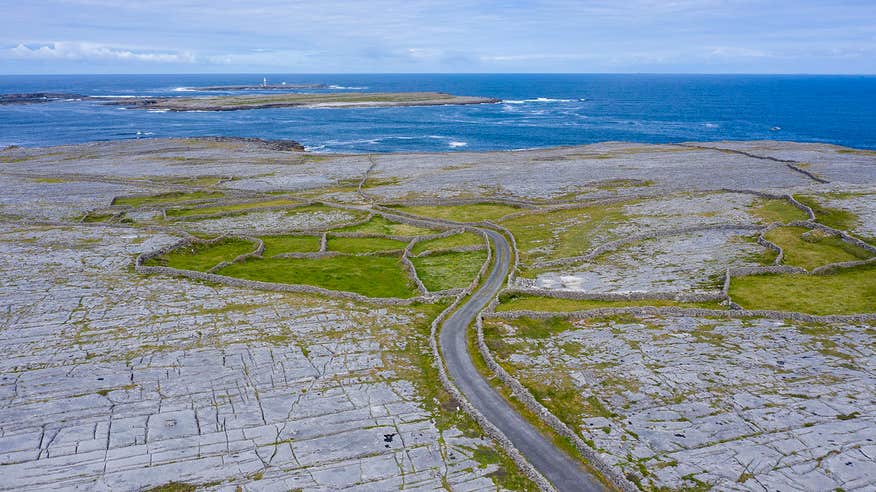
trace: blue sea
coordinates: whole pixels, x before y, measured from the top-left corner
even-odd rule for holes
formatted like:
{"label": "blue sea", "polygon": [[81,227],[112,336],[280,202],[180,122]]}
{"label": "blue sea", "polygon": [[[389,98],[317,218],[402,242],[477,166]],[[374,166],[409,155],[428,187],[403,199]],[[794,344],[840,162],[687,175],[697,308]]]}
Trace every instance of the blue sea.
{"label": "blue sea", "polygon": [[[876,76],[572,74],[468,74],[440,75],[408,74],[332,75],[268,74],[268,83],[319,83],[331,86],[326,92],[373,91],[434,91],[501,98],[503,103],[467,106],[324,109],[283,108],[227,112],[153,112],[126,109],[92,101],[0,106],[0,145],[40,146],[119,139],[221,135],[296,140],[315,152],[358,152],[508,150],[614,141],[657,143],[686,141],[771,139],[829,143],[876,150]],[[263,75],[132,75],[0,76],[0,93],[68,92],[91,96],[189,96],[218,94],[184,91],[183,87],[261,83]]]}

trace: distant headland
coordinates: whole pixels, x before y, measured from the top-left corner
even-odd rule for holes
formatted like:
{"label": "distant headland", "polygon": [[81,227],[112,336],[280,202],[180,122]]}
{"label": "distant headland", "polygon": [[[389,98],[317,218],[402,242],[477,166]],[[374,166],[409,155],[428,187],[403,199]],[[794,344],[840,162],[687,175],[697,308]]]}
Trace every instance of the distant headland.
{"label": "distant headland", "polygon": [[259,94],[195,97],[170,97],[112,100],[109,104],[124,106],[133,109],[142,109],[176,111],[223,111],[291,107],[310,107],[333,108],[406,106],[457,105],[483,104],[500,102],[500,99],[468,96],[459,96],[437,92],[362,93],[358,92],[340,94],[334,93],[312,94]]}

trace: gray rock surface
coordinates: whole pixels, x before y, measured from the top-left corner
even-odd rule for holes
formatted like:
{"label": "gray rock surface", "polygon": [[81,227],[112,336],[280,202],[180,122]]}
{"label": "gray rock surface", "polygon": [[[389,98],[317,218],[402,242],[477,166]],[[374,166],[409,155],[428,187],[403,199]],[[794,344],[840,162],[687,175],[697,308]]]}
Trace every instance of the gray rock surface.
{"label": "gray rock surface", "polygon": [[473,448],[493,445],[488,441],[464,437],[457,429],[439,430],[411,383],[396,376],[384,356],[398,344],[393,326],[411,324],[410,314],[300,296],[258,292],[134,274],[128,269],[134,254],[175,242],[170,236],[104,227],[23,227],[4,223],[0,229],[0,306],[0,345],[5,355],[0,365],[0,490],[91,489],[134,490],[176,481],[252,489],[441,488],[444,482],[463,490],[493,489],[492,465],[483,468],[471,458]]}
{"label": "gray rock surface", "polygon": [[512,322],[497,321],[505,341],[520,347],[506,363],[518,378],[549,382],[561,374],[567,375],[584,398],[597,398],[613,414],[583,413],[578,431],[608,460],[625,471],[635,473],[649,489],[659,487],[681,488],[706,483],[719,490],[869,490],[876,486],[876,462],[874,458],[876,382],[871,326],[865,325],[838,325],[829,327],[770,320],[721,320],[687,317],[647,318],[636,321],[589,320],[576,322],[574,329],[540,340],[517,336]]}

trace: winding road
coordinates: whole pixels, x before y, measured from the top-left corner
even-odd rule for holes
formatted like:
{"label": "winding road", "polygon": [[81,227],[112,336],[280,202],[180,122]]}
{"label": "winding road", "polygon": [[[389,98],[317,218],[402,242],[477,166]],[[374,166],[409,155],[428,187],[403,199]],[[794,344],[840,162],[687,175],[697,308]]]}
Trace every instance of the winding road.
{"label": "winding road", "polygon": [[545,436],[514,410],[477,370],[468,351],[466,330],[481,310],[485,308],[501,288],[509,269],[511,249],[507,241],[500,233],[484,229],[494,246],[495,262],[486,279],[477,291],[454,313],[443,323],[439,338],[440,346],[447,369],[455,384],[475,408],[504,433],[529,462],[560,491],[604,491],[605,487],[576,460],[559,449]]}

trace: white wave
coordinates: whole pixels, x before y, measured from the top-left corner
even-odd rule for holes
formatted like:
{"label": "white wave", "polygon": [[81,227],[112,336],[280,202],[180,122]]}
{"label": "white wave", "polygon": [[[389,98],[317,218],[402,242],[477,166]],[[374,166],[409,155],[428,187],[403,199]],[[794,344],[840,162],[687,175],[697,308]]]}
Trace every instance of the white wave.
{"label": "white wave", "polygon": [[710,123],[706,123],[703,125],[707,128],[718,128],[719,126],[718,124]]}
{"label": "white wave", "polygon": [[186,87],[177,87],[173,89],[173,91],[178,92],[197,92],[197,90],[192,88]]}
{"label": "white wave", "polygon": [[141,135],[145,136],[154,135],[154,132],[146,132],[138,131],[137,130],[136,135],[140,136]]}
{"label": "white wave", "polygon": [[505,104],[512,104],[541,103],[558,103],[571,102],[582,101],[586,100],[582,98],[578,99],[560,99],[554,98],[536,97],[538,98],[533,98],[517,100],[502,100],[501,102]]}
{"label": "white wave", "polygon": [[98,95],[92,97],[107,98],[117,98],[121,99],[140,98],[146,97],[148,96],[130,95]]}
{"label": "white wave", "polygon": [[457,141],[451,141],[447,144],[452,148],[457,148],[464,147],[468,145],[467,142]]}
{"label": "white wave", "polygon": [[150,113],[165,113],[169,111],[169,109],[150,109],[146,111]]}
{"label": "white wave", "polygon": [[328,87],[329,89],[340,90],[365,90],[369,88],[366,86],[349,86],[333,85],[329,85]]}

